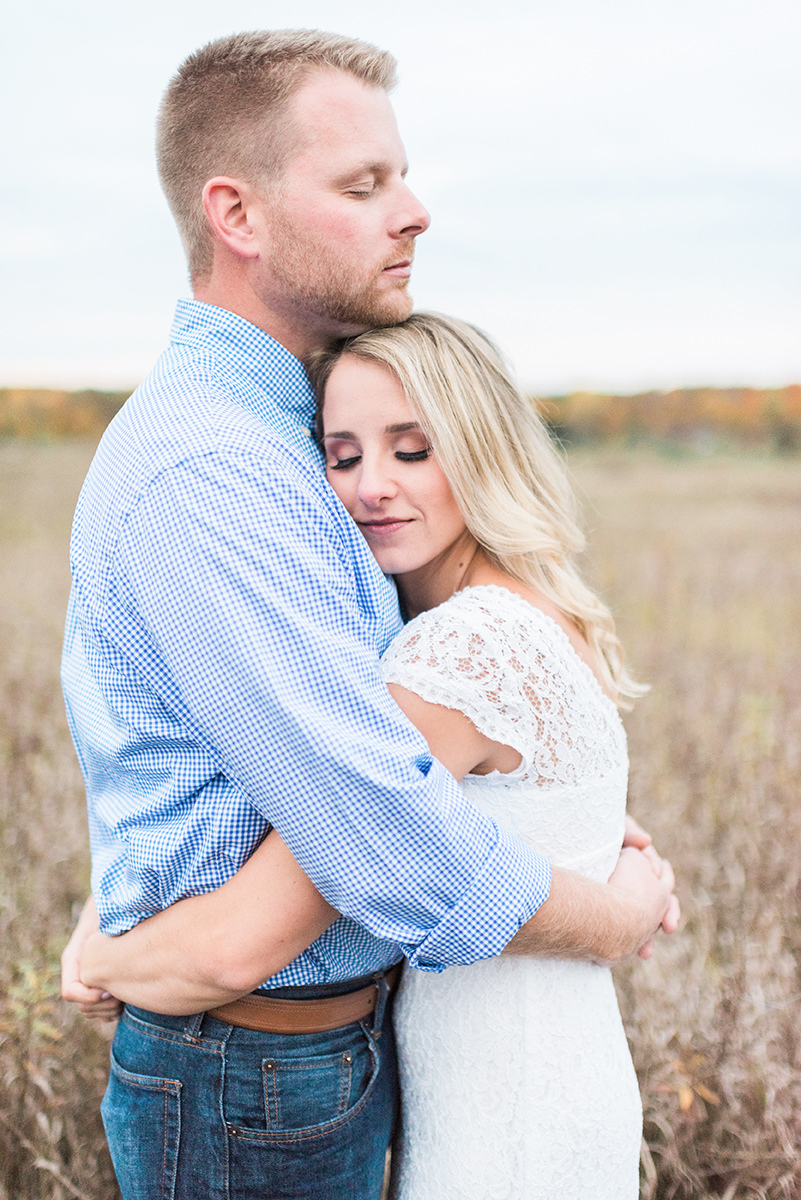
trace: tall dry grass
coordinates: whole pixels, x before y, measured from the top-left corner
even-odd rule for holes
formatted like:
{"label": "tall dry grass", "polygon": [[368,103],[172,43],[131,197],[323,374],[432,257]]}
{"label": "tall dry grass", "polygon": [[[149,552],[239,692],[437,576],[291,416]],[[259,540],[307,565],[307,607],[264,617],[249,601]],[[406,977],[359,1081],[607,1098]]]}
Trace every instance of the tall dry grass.
{"label": "tall dry grass", "polygon": [[619,974],[621,1000],[644,1094],[647,1142],[643,1197],[798,1197],[801,1193],[801,998],[799,900],[801,869],[801,462],[700,461],[669,464],[607,456],[578,461],[574,468],[596,507],[592,545],[600,579],[618,614],[630,657],[654,689],[627,719],[632,759],[630,805],[676,864],[684,910],[683,927],[650,964],[630,966]]}
{"label": "tall dry grass", "polygon": [[98,1105],[106,1073],[107,1047],[95,1028],[59,1000],[57,986],[58,956],[89,882],[85,810],[81,780],[64,719],[58,678],[59,652],[68,588],[68,537],[75,500],[94,445],[68,442],[40,446],[0,442],[0,763],[0,1199],[5,1200],[66,1200],[70,1197],[109,1200],[118,1195],[99,1120]]}
{"label": "tall dry grass", "polygon": [[[599,452],[574,457],[574,473],[587,495],[594,571],[617,612],[631,660],[654,689],[628,718],[632,760],[631,806],[676,864],[685,916],[682,930],[648,964],[635,963],[618,973],[621,998],[644,1094],[646,1121],[642,1196],[648,1200],[801,1196],[801,1083],[799,1079],[799,876],[801,869],[801,465],[798,461],[671,461]],[[107,1044],[95,1028],[57,1000],[57,957],[89,883],[82,787],[65,726],[58,686],[58,656],[67,588],[67,539],[72,507],[92,450],[88,444],[29,445],[0,443],[0,720],[0,1200],[112,1200],[116,1193],[97,1112],[106,1074]]]}

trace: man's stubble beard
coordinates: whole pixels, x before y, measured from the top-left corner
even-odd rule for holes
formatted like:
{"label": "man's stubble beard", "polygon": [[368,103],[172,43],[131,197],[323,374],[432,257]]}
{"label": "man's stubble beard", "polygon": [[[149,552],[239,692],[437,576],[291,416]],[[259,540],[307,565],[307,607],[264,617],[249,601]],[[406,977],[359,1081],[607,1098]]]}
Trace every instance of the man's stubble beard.
{"label": "man's stubble beard", "polygon": [[[393,325],[405,320],[411,313],[413,305],[408,290],[408,280],[386,278],[378,267],[369,275],[352,281],[353,268],[327,246],[317,245],[288,227],[279,242],[274,243],[270,263],[270,270],[285,305],[298,314],[303,313],[342,334],[351,334],[362,330]],[[413,258],[414,245],[412,241],[398,247],[393,263]]]}

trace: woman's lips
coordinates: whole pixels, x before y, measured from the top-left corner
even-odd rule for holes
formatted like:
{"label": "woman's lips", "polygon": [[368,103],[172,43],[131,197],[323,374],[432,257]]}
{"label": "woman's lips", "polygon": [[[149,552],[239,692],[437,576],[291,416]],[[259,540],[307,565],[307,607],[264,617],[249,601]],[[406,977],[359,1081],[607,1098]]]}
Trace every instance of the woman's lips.
{"label": "woman's lips", "polygon": [[384,519],[372,521],[358,521],[357,523],[362,530],[367,534],[378,537],[383,537],[391,535],[404,527],[410,523],[410,519],[394,518],[384,518]]}

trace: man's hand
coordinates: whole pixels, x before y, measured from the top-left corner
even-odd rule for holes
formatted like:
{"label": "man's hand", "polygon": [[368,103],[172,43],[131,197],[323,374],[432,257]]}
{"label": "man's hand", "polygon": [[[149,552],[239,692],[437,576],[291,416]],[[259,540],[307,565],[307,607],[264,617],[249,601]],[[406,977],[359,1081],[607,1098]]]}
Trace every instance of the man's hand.
{"label": "man's hand", "polygon": [[625,819],[625,826],[623,843],[623,847],[630,846],[640,850],[645,850],[652,845],[651,835],[647,833],[631,815],[627,813]]}
{"label": "man's hand", "polygon": [[[626,818],[623,847],[633,847],[642,851],[650,863],[657,878],[661,878],[663,867],[663,861],[652,845],[652,837],[627,813]],[[669,934],[676,932],[680,918],[680,905],[676,896],[671,894],[671,900],[661,924],[662,931]],[[639,956],[645,960],[653,954],[654,940],[650,939],[639,950]]]}
{"label": "man's hand", "polygon": [[558,868],[553,869],[549,897],[518,931],[504,949],[504,953],[576,959],[611,965],[639,952],[649,955],[648,944],[663,923],[672,927],[677,919],[677,905],[673,895],[674,875],[669,863],[632,846],[623,847],[615,870],[607,883],[600,883]]}
{"label": "man's hand", "polygon": [[87,1017],[106,1021],[118,1018],[122,1011],[122,1004],[113,996],[96,988],[85,987],[80,978],[80,959],[83,948],[89,936],[99,930],[99,920],[93,898],[90,894],[75,929],[61,957],[62,972],[61,976],[62,998],[77,1004],[81,1012]]}
{"label": "man's hand", "polygon": [[[668,934],[676,931],[680,915],[679,902],[674,893],[675,879],[670,862],[656,854],[650,845],[641,850],[624,844],[618,863],[608,882],[611,887],[617,890],[629,906],[648,901],[648,906],[645,911],[651,911],[649,898],[652,893],[654,879],[658,880],[667,901],[659,926]],[[643,959],[650,958],[654,949],[654,933],[640,945],[637,954]],[[648,877],[649,870],[652,876],[650,883]]]}

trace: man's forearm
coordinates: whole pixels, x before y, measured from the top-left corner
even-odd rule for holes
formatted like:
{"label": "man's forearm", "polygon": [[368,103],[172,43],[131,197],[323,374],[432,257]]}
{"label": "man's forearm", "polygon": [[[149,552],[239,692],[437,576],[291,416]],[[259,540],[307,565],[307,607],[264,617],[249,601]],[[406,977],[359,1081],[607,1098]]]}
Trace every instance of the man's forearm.
{"label": "man's forearm", "polygon": [[599,883],[566,871],[553,869],[550,896],[510,941],[503,952],[508,954],[566,958],[615,964],[637,952],[655,933],[675,903],[673,896],[673,874],[669,863],[663,863],[663,875],[659,878],[641,851],[626,849],[608,884]]}

